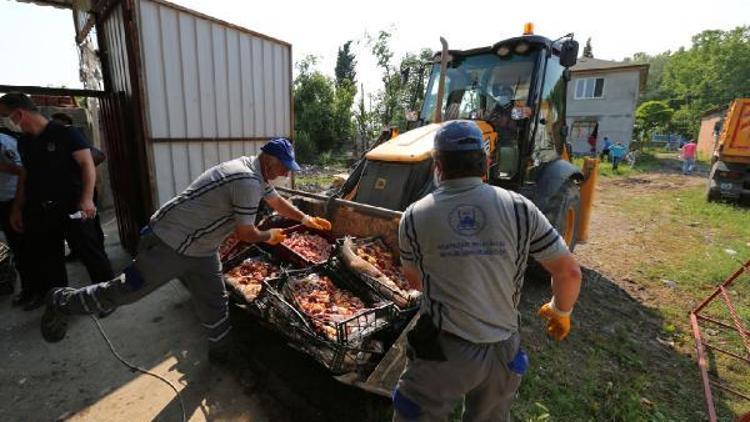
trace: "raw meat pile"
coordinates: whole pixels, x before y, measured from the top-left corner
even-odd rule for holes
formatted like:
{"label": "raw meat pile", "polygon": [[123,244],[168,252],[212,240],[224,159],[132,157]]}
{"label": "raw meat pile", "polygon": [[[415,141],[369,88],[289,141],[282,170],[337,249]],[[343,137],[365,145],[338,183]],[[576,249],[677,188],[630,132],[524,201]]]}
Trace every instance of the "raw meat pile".
{"label": "raw meat pile", "polygon": [[274,278],[279,276],[280,270],[277,266],[257,259],[250,258],[242,262],[241,264],[227,272],[225,276],[227,281],[233,286],[243,293],[244,297],[249,301],[255,300],[262,289],[262,281],[265,279]]}
{"label": "raw meat pile", "polygon": [[300,232],[293,232],[281,243],[308,260],[316,263],[320,263],[329,259],[331,251],[331,244],[324,238],[315,234]]}
{"label": "raw meat pile", "polygon": [[366,309],[365,304],[350,292],[338,288],[328,277],[317,274],[311,274],[304,278],[291,281],[292,294],[303,312],[312,318],[314,327],[332,340],[336,340],[337,333],[333,323],[345,320]]}
{"label": "raw meat pile", "polygon": [[377,241],[354,247],[356,255],[377,268],[385,276],[377,279],[390,288],[405,294],[411,290],[393,255],[381,241]]}

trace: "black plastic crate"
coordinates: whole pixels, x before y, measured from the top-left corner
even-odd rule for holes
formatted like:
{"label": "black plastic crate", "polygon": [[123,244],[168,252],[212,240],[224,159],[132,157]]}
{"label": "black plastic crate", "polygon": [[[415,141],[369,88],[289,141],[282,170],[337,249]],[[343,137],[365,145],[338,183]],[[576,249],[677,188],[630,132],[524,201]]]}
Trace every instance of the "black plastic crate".
{"label": "black plastic crate", "polygon": [[[343,247],[344,239],[338,239],[336,243],[336,248],[334,252],[335,259],[330,264],[347,275],[358,279],[379,295],[393,302],[399,311],[408,313],[419,308],[421,301],[421,295],[412,296],[407,292],[395,289],[381,282],[371,275],[353,269],[348,266],[343,256]],[[379,242],[387,249],[387,245],[378,237],[364,238],[352,239],[355,246],[362,246]]]}
{"label": "black plastic crate", "polygon": [[[325,231],[309,228],[291,220],[275,216],[265,220],[260,224],[259,228],[263,230],[267,230],[271,228],[280,228],[284,229],[284,233],[288,235],[292,233],[299,232],[314,234],[323,238],[330,243],[330,256],[332,256],[335,242],[335,239],[330,231]],[[259,246],[281,260],[290,264],[296,268],[307,268],[326,263],[328,259],[317,261],[310,260],[288,247],[280,243],[276,245],[269,245],[262,242]]]}
{"label": "black plastic crate", "polygon": [[279,274],[275,277],[270,277],[264,280],[261,285],[261,289],[254,299],[250,300],[239,287],[230,282],[224,277],[224,281],[232,301],[242,304],[250,305],[254,307],[259,311],[264,311],[267,307],[265,299],[269,289],[278,288],[285,273],[285,271],[281,263],[274,259],[264,251],[252,245],[228,261],[223,266],[223,273],[225,274],[238,266],[248,259],[252,259],[266,262],[275,265],[279,268]]}
{"label": "black plastic crate", "polygon": [[313,328],[305,314],[297,309],[292,301],[287,300],[281,292],[271,287],[264,298],[268,308],[262,321],[287,339],[289,346],[310,356],[334,374],[341,374],[353,371],[363,364],[372,359],[373,355],[384,355],[383,345],[378,341],[367,338],[363,339],[359,344],[344,344],[329,340],[320,334]]}
{"label": "black plastic crate", "polygon": [[[342,276],[327,266],[318,266],[310,269],[297,271],[290,271],[281,286],[281,292],[285,299],[294,307],[297,312],[305,321],[305,325],[319,336],[338,344],[347,345],[360,345],[370,335],[388,327],[396,318],[397,314],[393,303],[382,299],[360,283]],[[313,274],[323,275],[330,278],[336,287],[349,291],[361,300],[367,308],[346,319],[339,321],[327,321],[304,313],[295,298],[293,293],[291,284]],[[315,326],[316,323],[323,326],[323,330],[328,328],[327,332],[319,333]]]}

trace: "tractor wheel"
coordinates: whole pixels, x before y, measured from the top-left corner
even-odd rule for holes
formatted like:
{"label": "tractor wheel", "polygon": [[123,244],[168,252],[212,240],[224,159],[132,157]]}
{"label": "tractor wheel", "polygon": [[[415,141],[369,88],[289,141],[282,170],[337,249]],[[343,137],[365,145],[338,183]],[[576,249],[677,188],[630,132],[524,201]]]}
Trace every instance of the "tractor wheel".
{"label": "tractor wheel", "polygon": [[580,224],[581,209],[580,196],[580,189],[574,180],[570,179],[563,184],[558,192],[551,198],[550,198],[547,215],[550,219],[550,221],[565,241],[570,251],[574,251],[577,241],[577,231]]}

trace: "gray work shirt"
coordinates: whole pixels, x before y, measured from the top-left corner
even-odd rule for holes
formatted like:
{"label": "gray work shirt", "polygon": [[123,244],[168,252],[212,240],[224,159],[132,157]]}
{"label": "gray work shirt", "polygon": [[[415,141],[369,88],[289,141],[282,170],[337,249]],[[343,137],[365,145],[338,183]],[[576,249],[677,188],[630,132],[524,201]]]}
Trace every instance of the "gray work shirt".
{"label": "gray work shirt", "polygon": [[275,189],[264,180],[260,170],[260,163],[256,157],[241,157],[217,165],[207,170],[200,176],[184,191],[166,203],[151,217],[150,224],[153,231],[161,240],[181,254],[200,257],[214,255],[220,244],[234,229],[237,225],[253,225],[260,200],[265,197],[277,196]]}
{"label": "gray work shirt", "polygon": [[399,228],[399,243],[402,262],[415,267],[422,277],[423,291],[422,312],[431,313],[436,326],[473,343],[490,343],[505,340],[518,330],[518,304],[529,254],[539,261],[554,259],[568,253],[565,243],[543,214],[531,201],[519,194],[485,184],[480,178],[461,178],[442,182],[436,191],[411,205],[403,214]]}
{"label": "gray work shirt", "polygon": [[[18,151],[16,139],[8,135],[0,133],[0,162],[7,164],[11,164],[21,166],[21,159]],[[0,172],[0,202],[6,202],[14,200],[16,193],[16,189],[18,180],[18,176],[14,174],[5,172]]]}

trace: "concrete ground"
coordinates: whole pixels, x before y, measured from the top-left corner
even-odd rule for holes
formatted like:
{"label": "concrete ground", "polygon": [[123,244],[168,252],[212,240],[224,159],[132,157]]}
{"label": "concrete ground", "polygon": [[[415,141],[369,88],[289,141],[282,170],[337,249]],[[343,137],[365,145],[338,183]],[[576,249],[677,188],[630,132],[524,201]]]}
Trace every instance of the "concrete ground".
{"label": "concrete ground", "polygon": [[[47,420],[101,421],[181,420],[179,402],[170,388],[154,378],[130,371],[114,358],[92,321],[87,316],[72,320],[67,337],[58,344],[46,344],[39,333],[39,322],[43,309],[27,312],[11,307],[10,297],[1,297],[0,302],[0,410],[0,421]],[[244,382],[232,372],[207,362],[206,340],[192,308],[188,292],[175,280],[138,302],[121,308],[101,322],[117,350],[126,360],[162,375],[177,385],[183,396],[189,420],[288,420],[276,401],[252,390],[246,372]],[[116,223],[112,217],[104,220],[107,251],[116,270],[122,269],[131,259],[119,245]],[[78,262],[67,265],[72,287],[88,284],[88,276],[82,265]]]}

